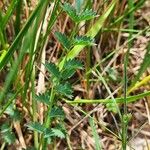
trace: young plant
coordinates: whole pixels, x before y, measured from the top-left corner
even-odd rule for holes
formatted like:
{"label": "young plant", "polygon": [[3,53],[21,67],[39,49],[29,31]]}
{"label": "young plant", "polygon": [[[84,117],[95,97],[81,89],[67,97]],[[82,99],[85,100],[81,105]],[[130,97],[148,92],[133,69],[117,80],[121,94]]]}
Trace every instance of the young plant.
{"label": "young plant", "polygon": [[[47,110],[45,117],[45,121],[44,124],[41,124],[37,122],[34,122],[27,125],[30,129],[38,132],[42,137],[42,139],[40,147],[44,149],[47,147],[47,143],[48,141],[52,141],[55,137],[64,138],[66,133],[65,130],[60,124],[63,124],[64,116],[65,118],[62,108],[57,105],[57,100],[61,99],[66,98],[66,97],[70,99],[74,96],[72,96],[73,91],[71,85],[67,80],[72,77],[77,69],[82,69],[82,64],[81,62],[74,59],[66,62],[64,67],[60,72],[57,66],[53,63],[46,63],[45,66],[50,75],[50,76],[49,80],[51,84],[51,88],[44,93],[45,94],[36,95],[35,98],[38,101],[44,104],[48,107]],[[55,125],[56,126],[52,127],[52,124],[54,120],[58,120],[56,121],[60,123],[55,123]]]}
{"label": "young plant", "polygon": [[[82,63],[78,60],[74,58],[74,59],[69,60],[65,60],[64,65],[60,70],[59,65],[60,64],[55,64],[51,62],[47,62],[44,64],[50,76],[49,75],[50,88],[43,94],[36,95],[35,98],[37,101],[42,103],[47,106],[47,109],[45,113],[45,119],[43,125],[38,122],[32,122],[26,125],[31,129],[39,133],[41,136],[41,140],[39,146],[40,149],[45,149],[47,148],[47,144],[49,143],[57,137],[58,138],[64,138],[66,137],[66,133],[65,129],[62,125],[65,117],[64,114],[63,110],[59,105],[58,107],[57,101],[65,98],[72,99],[73,97],[73,91],[71,83],[69,83],[69,79],[74,75],[77,69],[82,69],[83,67]],[[94,42],[93,38],[86,36],[80,36],[76,35],[77,31],[73,31],[73,33],[71,33],[71,38],[59,32],[55,32],[55,36],[57,39],[61,44],[64,51],[62,56],[61,57],[62,60],[70,51],[74,46],[79,45],[89,46],[94,44]],[[79,12],[78,13],[77,9],[72,6],[68,3],[64,3],[64,5],[60,5],[63,9],[71,18],[75,23],[76,25],[82,21],[83,21],[91,19],[95,17],[95,13],[90,10],[83,10]]]}

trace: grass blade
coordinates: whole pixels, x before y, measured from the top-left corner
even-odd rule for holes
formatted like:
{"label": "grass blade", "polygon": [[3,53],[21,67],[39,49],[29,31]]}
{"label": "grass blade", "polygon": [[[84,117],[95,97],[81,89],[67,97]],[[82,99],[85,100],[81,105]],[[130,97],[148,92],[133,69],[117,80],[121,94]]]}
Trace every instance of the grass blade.
{"label": "grass blade", "polygon": [[[65,99],[66,103],[71,104],[100,104],[100,103],[102,104],[113,103],[113,99],[92,99],[94,100],[90,99],[92,100],[88,99],[77,99],[73,101],[67,100],[66,101]],[[132,96],[128,96],[126,99],[127,99],[127,103],[137,102],[136,101],[143,98],[147,96],[150,96],[150,91],[148,91],[137,95]],[[116,99],[116,103],[124,103],[124,97],[120,97],[122,98],[114,98]]]}
{"label": "grass blade", "polygon": [[[16,49],[17,49],[18,43],[20,43],[20,41],[24,36],[28,30],[36,16],[37,16],[38,12],[41,8],[43,5],[43,1],[40,1],[36,8],[30,17],[25,25],[19,33],[16,38],[12,44],[3,58],[0,62],[0,72],[2,69],[7,63],[10,59]],[[46,0],[45,2],[47,2]]]}
{"label": "grass blade", "polygon": [[92,118],[90,118],[89,121],[92,131],[95,142],[95,150],[101,150],[102,149],[100,143],[99,135],[98,134],[95,126],[94,119]]}
{"label": "grass blade", "polygon": [[[40,2],[37,8],[39,8],[35,10],[37,11],[34,11],[30,19],[29,19],[30,21],[32,17],[32,21],[30,22],[29,20],[23,29],[19,34],[20,35],[16,37],[16,39],[12,45],[6,53],[6,54],[3,58],[0,63],[0,71],[4,65],[6,65],[7,62],[10,58],[12,54],[15,50],[17,48],[18,44],[19,43],[16,43],[20,41],[19,37],[20,38],[24,36],[24,39],[22,43],[23,44],[21,49],[20,52],[20,53],[17,60],[16,60],[12,66],[12,67],[9,73],[6,78],[6,82],[5,82],[3,91],[0,92],[0,103],[2,102],[3,98],[6,94],[8,90],[8,89],[12,82],[14,78],[18,71],[18,67],[22,60],[26,52],[29,48],[29,46],[31,46],[30,48],[35,44],[31,42],[34,42],[34,40],[30,41],[32,40],[29,38],[28,38],[30,34],[27,32],[29,27],[30,27],[32,22],[34,18],[35,17],[39,17],[37,20],[40,18],[40,19],[42,18],[38,16],[42,9],[43,10],[44,5],[47,6],[46,3]],[[36,29],[35,30],[31,31],[34,33],[37,32]],[[30,44],[28,43],[32,43],[32,46]],[[35,27],[37,28],[39,26]],[[31,37],[34,38],[34,36]],[[27,85],[26,83],[25,86]],[[26,34],[27,33],[29,34]]]}
{"label": "grass blade", "polygon": [[13,0],[10,5],[7,11],[5,16],[3,18],[1,23],[0,24],[2,31],[4,29],[11,16],[14,11],[17,4],[19,0]]}

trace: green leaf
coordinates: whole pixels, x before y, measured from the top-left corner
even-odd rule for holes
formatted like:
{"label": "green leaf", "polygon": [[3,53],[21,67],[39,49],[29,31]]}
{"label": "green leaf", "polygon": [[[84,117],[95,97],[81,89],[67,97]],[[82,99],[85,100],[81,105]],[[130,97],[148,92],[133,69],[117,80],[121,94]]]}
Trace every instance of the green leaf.
{"label": "green leaf", "polygon": [[5,111],[5,113],[11,116],[14,115],[14,103],[13,103],[9,105]]}
{"label": "green leaf", "polygon": [[64,122],[61,122],[61,121],[54,127],[60,130],[66,135],[67,133],[67,131],[65,127]]}
{"label": "green leaf", "polygon": [[53,107],[51,111],[50,116],[52,118],[64,118],[65,116],[63,109],[60,107]]}
{"label": "green leaf", "polygon": [[89,46],[87,45],[91,46],[89,45],[94,45],[94,39],[90,37],[84,36],[79,36],[74,39],[74,43],[72,44],[77,45],[84,45]]}
{"label": "green leaf", "polygon": [[14,114],[10,117],[15,121],[20,121],[22,118],[22,116],[19,110],[16,108],[15,110],[14,108]]}
{"label": "green leaf", "polygon": [[61,4],[61,6],[65,12],[69,15],[72,20],[76,22],[78,19],[78,17],[76,13],[76,9],[70,4],[65,2],[62,6]]}
{"label": "green leaf", "polygon": [[117,71],[113,68],[108,68],[108,70],[106,70],[109,76],[113,81],[117,81]]}
{"label": "green leaf", "polygon": [[72,94],[73,92],[70,84],[68,83],[64,83],[66,84],[60,84],[55,87],[56,91],[60,94],[65,96],[69,98],[72,98]]}
{"label": "green leaf", "polygon": [[45,92],[45,93],[37,95],[35,95],[35,99],[40,102],[45,104],[48,105],[50,104],[49,99],[50,99],[48,93],[49,92]]}
{"label": "green leaf", "polygon": [[2,110],[0,112],[0,118],[3,114],[3,113],[7,112],[6,113],[8,112],[6,111],[10,106],[14,104],[14,100],[15,100],[18,94],[21,90],[23,88],[18,88],[18,89],[13,95],[12,94],[10,98],[6,99],[6,101],[7,101],[5,105],[3,105]]}
{"label": "green leaf", "polygon": [[59,79],[60,78],[60,74],[59,70],[55,64],[50,62],[51,63],[46,63],[45,66],[50,74],[54,77],[58,78]]}
{"label": "green leaf", "polygon": [[75,69],[69,69],[62,71],[61,76],[62,76],[62,80],[65,80],[70,78],[74,75],[75,71]]}
{"label": "green leaf", "polygon": [[132,115],[133,114],[129,113],[127,114],[123,114],[123,123],[127,125],[129,125],[127,124],[131,121]]}
{"label": "green leaf", "polygon": [[82,69],[83,67],[83,63],[82,65],[81,61],[74,59],[70,60],[69,60],[65,63],[64,68],[64,69],[68,70],[75,69]]}
{"label": "green leaf", "polygon": [[3,139],[6,143],[10,144],[14,143],[16,139],[15,135],[11,130],[11,128],[9,124],[8,123],[4,123],[1,127],[1,134]]}
{"label": "green leaf", "polygon": [[52,129],[47,129],[45,133],[44,138],[55,137],[61,138],[61,139],[65,138],[65,134],[59,129],[55,128],[50,128]]}
{"label": "green leaf", "polygon": [[7,132],[1,136],[3,137],[3,138],[6,143],[11,144],[15,142],[16,138],[14,133],[12,132]]}
{"label": "green leaf", "polygon": [[93,136],[95,141],[95,150],[101,150],[102,148],[101,149],[100,139],[97,131],[96,128],[94,121],[94,119],[92,118],[90,118],[89,121],[92,131]]}
{"label": "green leaf", "polygon": [[[97,14],[90,9],[89,11],[89,9],[83,10],[80,14],[79,11],[80,7],[79,9],[74,8],[71,4],[67,3],[64,3],[64,5],[62,5],[63,10],[68,14],[73,21],[78,23],[82,21],[89,20],[95,17],[96,15]],[[78,3],[77,3],[78,5],[80,4]]]}
{"label": "green leaf", "polygon": [[81,13],[78,15],[78,22],[89,20],[94,18],[95,16],[96,18],[96,13],[94,12],[90,9],[91,10],[87,9],[85,10]]}
{"label": "green leaf", "polygon": [[74,74],[77,68],[78,69],[82,69],[83,67],[82,63],[81,62],[81,61],[74,59],[72,60],[70,60],[65,63],[64,68],[61,73],[62,79],[65,80],[72,77]]}
{"label": "green leaf", "polygon": [[9,126],[8,122],[4,123],[1,127],[1,133],[3,133],[7,132],[11,130],[10,125]]}
{"label": "green leaf", "polygon": [[60,32],[55,32],[55,35],[57,39],[62,45],[65,49],[69,50],[71,46],[71,42],[69,41],[68,37]]}
{"label": "green leaf", "polygon": [[35,123],[30,123],[26,125],[30,130],[37,131],[39,133],[43,133],[45,131],[45,127],[38,122],[33,122]]}
{"label": "green leaf", "polygon": [[117,109],[115,104],[113,103],[107,103],[106,106],[108,111],[112,112],[117,113]]}
{"label": "green leaf", "polygon": [[84,1],[85,0],[75,0],[75,8],[77,13],[79,13],[80,12],[83,5],[82,5]]}
{"label": "green leaf", "polygon": [[11,118],[11,119],[15,120],[13,121],[21,120],[21,116],[22,118],[21,114],[17,108],[16,109],[13,102],[6,108],[5,113],[8,114]]}

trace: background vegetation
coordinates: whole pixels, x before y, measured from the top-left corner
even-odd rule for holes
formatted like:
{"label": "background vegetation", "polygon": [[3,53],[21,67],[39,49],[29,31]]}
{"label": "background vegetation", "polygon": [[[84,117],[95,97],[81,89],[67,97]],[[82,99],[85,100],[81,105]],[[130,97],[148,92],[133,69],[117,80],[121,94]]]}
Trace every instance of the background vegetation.
{"label": "background vegetation", "polygon": [[81,0],[43,0],[2,0],[0,3],[0,130],[0,149],[37,149],[41,150],[50,149],[68,149],[72,150],[81,149],[95,150],[105,149],[103,150],[135,149],[139,150],[146,149],[150,149],[149,142],[150,135],[149,130],[150,121],[149,102],[150,91],[149,84],[150,77],[149,73],[150,60],[150,15],[149,11],[150,7],[150,1],[148,0]]}

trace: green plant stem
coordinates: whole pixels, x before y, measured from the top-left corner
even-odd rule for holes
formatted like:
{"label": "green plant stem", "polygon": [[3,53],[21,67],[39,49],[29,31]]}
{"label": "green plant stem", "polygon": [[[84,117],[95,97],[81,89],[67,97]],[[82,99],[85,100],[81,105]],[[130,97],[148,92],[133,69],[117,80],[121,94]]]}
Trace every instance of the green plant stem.
{"label": "green plant stem", "polygon": [[[113,103],[113,99],[95,99],[91,100],[87,99],[77,99],[73,101],[68,100],[64,99],[65,102],[69,104],[100,104],[100,103],[102,104]],[[127,102],[127,103],[131,103],[143,98],[147,96],[150,96],[150,91],[148,91],[137,95],[131,96],[129,96],[126,98]],[[122,98],[115,98],[117,104],[118,103],[123,104],[124,102],[124,97],[120,97]]]}
{"label": "green plant stem", "polygon": [[72,40],[76,34],[76,33],[78,30],[79,23],[75,23],[75,25],[72,32],[71,31],[70,39]]}
{"label": "green plant stem", "polygon": [[90,73],[87,73],[88,72],[89,72],[91,64],[91,51],[90,47],[87,47],[86,57],[86,86],[87,96],[85,97],[89,98],[89,94],[90,82]]}
{"label": "green plant stem", "polygon": [[[142,31],[143,30],[130,29],[126,29],[122,28],[120,29],[119,30],[119,31],[124,32],[129,32],[130,34],[130,32],[134,33],[138,33]],[[104,28],[103,27],[102,32],[105,32],[116,31],[117,33],[118,29],[119,28]]]}
{"label": "green plant stem", "polygon": [[[35,84],[34,86],[35,82],[35,66],[33,66],[33,69],[31,77],[31,85],[32,99],[32,103],[33,117],[33,122],[37,122],[37,103],[35,99]],[[38,132],[36,131],[34,131],[34,145],[37,150],[38,147]]]}
{"label": "green plant stem", "polygon": [[[50,98],[50,105],[48,107],[46,118],[44,126],[46,127],[44,128],[49,128],[51,125],[51,120],[50,115],[54,102],[54,100],[55,94],[53,86],[51,89]],[[44,138],[44,135],[42,135],[42,140],[41,147],[42,145],[42,150],[46,150],[47,146],[47,138]]]}
{"label": "green plant stem", "polygon": [[122,116],[122,149],[125,150],[126,150],[127,140],[127,127],[128,125],[124,122],[124,118]]}
{"label": "green plant stem", "polygon": [[16,14],[15,27],[15,34],[17,35],[19,33],[21,25],[21,17],[22,3],[24,1],[20,0],[19,0],[16,7]]}
{"label": "green plant stem", "polygon": [[0,26],[0,41],[1,43],[0,44],[2,45],[2,49],[5,49],[5,40],[4,35]]}
{"label": "green plant stem", "polygon": [[51,112],[53,106],[55,94],[53,86],[51,89],[50,100],[50,104],[48,108],[48,109],[47,113],[48,112],[47,114],[45,126],[47,128],[50,126],[51,122],[51,118],[49,116]]}
{"label": "green plant stem", "polygon": [[[128,83],[128,77],[127,70],[129,59],[130,47],[131,49],[132,43],[132,39],[128,44],[128,49],[125,55],[124,60],[124,112],[123,112],[124,114],[122,116],[122,146],[123,150],[126,150],[127,140],[127,134],[128,122],[125,121],[127,120],[124,120],[126,117],[128,112],[127,111],[127,99]],[[134,12],[133,10],[130,14],[129,19],[129,29],[133,29],[134,25]],[[135,8],[134,7],[134,2],[131,0],[129,0],[128,3],[129,9]],[[130,40],[132,38],[132,34],[134,33],[130,32],[129,37]],[[124,117],[125,115],[125,118]]]}
{"label": "green plant stem", "polygon": [[[91,48],[89,47],[87,47],[86,54],[86,65],[85,63],[86,66],[86,75],[85,73],[86,77],[86,92],[87,90],[86,98],[89,98],[90,97],[89,93],[90,83],[90,75],[92,74],[88,73],[87,72],[89,72],[91,65]],[[92,1],[90,1],[92,0],[86,1],[86,2],[85,6],[86,4],[85,9],[92,9]],[[87,21],[86,20],[85,27],[86,32],[88,32],[89,29],[91,24],[89,23],[91,22]]]}

